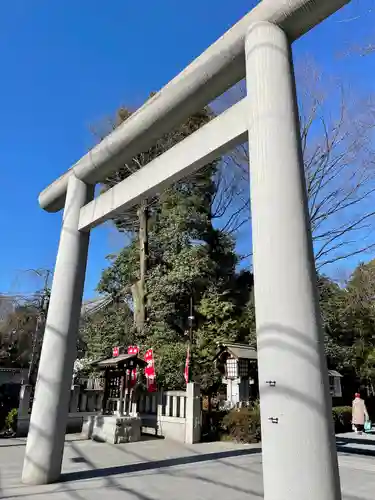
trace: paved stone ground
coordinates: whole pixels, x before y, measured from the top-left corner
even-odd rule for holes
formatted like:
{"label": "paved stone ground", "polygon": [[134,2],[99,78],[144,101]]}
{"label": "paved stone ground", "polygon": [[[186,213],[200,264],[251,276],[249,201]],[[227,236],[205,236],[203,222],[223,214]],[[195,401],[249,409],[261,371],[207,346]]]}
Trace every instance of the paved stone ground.
{"label": "paved stone ground", "polygon": [[[25,486],[20,483],[20,478],[25,441],[21,439],[0,440],[0,498],[12,499],[53,500],[186,500],[217,500],[229,498],[233,500],[258,500],[262,498],[261,455],[257,446],[244,446],[227,443],[213,443],[185,446],[170,441],[150,440],[137,443],[116,446],[80,440],[76,435],[67,439],[63,465],[63,481],[58,484],[42,486]],[[368,436],[338,436],[340,471],[345,500],[373,500],[375,496],[375,441]]]}

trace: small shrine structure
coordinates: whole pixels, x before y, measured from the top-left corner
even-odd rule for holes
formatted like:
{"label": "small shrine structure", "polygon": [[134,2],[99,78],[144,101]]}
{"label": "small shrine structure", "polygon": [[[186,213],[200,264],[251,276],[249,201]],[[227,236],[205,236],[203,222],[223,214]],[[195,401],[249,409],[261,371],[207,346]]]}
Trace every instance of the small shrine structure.
{"label": "small shrine structure", "polygon": [[118,416],[128,415],[132,413],[133,409],[131,403],[134,398],[130,397],[130,401],[126,401],[126,396],[133,396],[135,388],[136,379],[132,376],[138,368],[144,369],[148,364],[136,354],[124,353],[114,357],[94,362],[92,366],[104,370],[104,390],[102,411],[104,415],[110,415],[115,414]]}
{"label": "small shrine structure", "polygon": [[[240,406],[258,398],[258,375],[257,352],[255,349],[245,344],[227,343],[219,345],[217,354],[214,359],[220,372],[223,374],[223,382],[226,386],[226,400],[230,406]],[[341,380],[343,377],[340,373],[334,370],[328,370],[330,394],[332,398],[338,401],[342,398],[342,391]],[[272,387],[276,386],[275,379],[265,382]]]}
{"label": "small shrine structure", "polygon": [[238,406],[242,403],[246,403],[257,397],[257,385],[256,381],[257,375],[257,353],[255,349],[245,344],[231,344],[228,343],[219,345],[217,354],[214,359],[220,372],[224,375],[222,381],[227,386],[226,399],[231,406]]}
{"label": "small shrine structure", "polygon": [[106,359],[93,362],[91,365],[99,369],[104,370],[104,393],[101,414],[88,417],[87,421],[83,425],[83,433],[87,438],[102,441],[110,442],[114,444],[125,442],[132,442],[141,440],[141,419],[136,410],[136,402],[134,393],[136,389],[136,370],[140,368],[144,369],[148,364],[140,358],[137,352],[122,354]]}

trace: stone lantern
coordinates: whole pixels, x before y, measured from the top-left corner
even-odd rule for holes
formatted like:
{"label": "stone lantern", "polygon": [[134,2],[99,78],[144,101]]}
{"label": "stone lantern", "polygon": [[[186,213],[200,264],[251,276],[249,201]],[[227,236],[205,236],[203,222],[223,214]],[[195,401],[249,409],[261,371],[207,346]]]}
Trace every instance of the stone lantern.
{"label": "stone lantern", "polygon": [[255,381],[253,375],[256,371],[256,365],[257,355],[256,350],[245,344],[228,344],[220,344],[215,360],[219,370],[223,376],[223,382],[227,387],[227,401],[233,406],[238,406],[242,403],[246,403],[250,400],[251,394],[250,386],[254,385]]}

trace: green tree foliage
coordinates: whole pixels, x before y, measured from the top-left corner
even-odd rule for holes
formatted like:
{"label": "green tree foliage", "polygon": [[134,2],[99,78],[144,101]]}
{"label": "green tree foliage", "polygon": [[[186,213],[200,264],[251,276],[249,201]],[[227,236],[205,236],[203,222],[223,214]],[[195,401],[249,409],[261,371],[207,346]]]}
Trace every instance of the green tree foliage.
{"label": "green tree foliage", "polygon": [[34,335],[35,335],[38,312],[34,307],[26,304],[18,306],[4,318],[0,325],[0,365],[7,367],[28,367],[31,355]]}
{"label": "green tree foliage", "polygon": [[[375,314],[373,297],[375,293],[375,260],[365,264],[360,264],[354,271],[346,285],[342,287],[326,276],[318,276],[318,285],[320,308],[324,330],[325,350],[329,368],[336,369],[345,376],[344,384],[351,383],[356,391],[360,386],[368,388],[369,394],[374,394],[375,378]],[[251,346],[256,347],[255,316],[254,296],[251,296],[243,311],[242,323],[248,332],[247,340]]]}
{"label": "green tree foliage", "polygon": [[186,357],[186,342],[184,338],[176,342],[169,342],[163,339],[165,331],[163,327],[163,336],[161,341],[156,332],[157,330],[153,332],[153,339],[156,343],[152,343],[155,353],[155,368],[157,376],[157,382],[160,387],[178,389],[185,387],[184,372]]}
{"label": "green tree foliage", "polygon": [[336,368],[340,371],[343,370],[348,358],[348,351],[350,343],[345,330],[343,328],[343,314],[346,309],[347,299],[345,290],[328,278],[321,275],[318,279],[318,286],[320,305],[320,309],[322,317],[322,321],[325,333],[325,347],[328,363],[331,368]]}
{"label": "green tree foliage", "polygon": [[319,279],[320,304],[322,313],[323,324],[325,329],[325,347],[329,366],[356,380],[358,385],[366,386],[370,393],[374,393],[375,373],[375,314],[372,297],[375,292],[375,280],[371,280],[374,272],[374,263],[358,265],[345,287],[340,287],[324,276]]}
{"label": "green tree foliage", "polygon": [[[214,161],[196,174],[173,185],[149,202],[148,239],[148,265],[146,281],[147,295],[147,323],[143,331],[137,333],[136,342],[143,348],[154,347],[156,368],[160,383],[170,389],[183,387],[184,383],[183,377],[188,341],[188,329],[189,305],[192,297],[194,305],[194,337],[192,353],[194,378],[200,382],[204,390],[208,390],[221,380],[212,363],[216,348],[216,342],[222,340],[235,340],[245,335],[240,319],[252,285],[252,276],[249,272],[236,273],[237,257],[234,250],[234,240],[229,234],[216,228],[213,223],[216,188],[215,179],[218,165]],[[111,265],[104,271],[98,287],[99,291],[128,302],[132,300],[131,287],[139,277],[139,247],[135,212],[121,215],[115,222],[120,231],[132,229],[130,243],[115,257],[110,257]],[[162,138],[153,149],[139,155],[105,182],[110,186],[121,180],[192,133],[211,119],[212,113],[207,109],[194,115],[178,129]],[[131,114],[122,110],[119,116],[126,119]]]}
{"label": "green tree foliage", "polygon": [[[143,349],[153,347],[159,384],[170,389],[184,386],[183,374],[189,335],[189,305],[192,297],[194,305],[194,328],[192,358],[193,376],[207,393],[213,390],[220,384],[220,376],[212,362],[218,341],[242,341],[256,347],[255,316],[252,275],[248,272],[237,272],[238,258],[234,249],[234,240],[230,234],[214,225],[215,200],[219,199],[217,177],[218,163],[213,162],[192,176],[173,185],[148,202],[148,249],[146,283],[147,309],[147,323],[142,331],[135,331],[129,310],[110,309],[85,323],[85,337],[90,355],[109,354],[113,346],[136,343]],[[341,287],[325,276],[318,277],[319,294],[325,337],[325,347],[329,366],[372,388],[375,380],[374,302],[375,266],[374,262],[358,267],[345,287]],[[102,293],[109,294],[115,301],[132,305],[131,287],[140,277],[138,229],[137,213],[135,209],[119,216],[115,222],[118,229],[129,234],[129,243],[118,255],[110,257],[110,265],[103,273],[97,289]],[[194,115],[178,129],[162,137],[153,148],[136,156],[115,174],[104,180],[105,190],[124,179],[209,121],[213,114],[207,109]],[[114,127],[132,115],[126,108],[120,110]]]}
{"label": "green tree foliage", "polygon": [[127,305],[120,303],[112,303],[92,314],[88,314],[83,318],[80,330],[81,349],[85,352],[87,357],[93,359],[98,359],[112,356],[112,349],[116,346],[123,346],[132,345],[134,340],[133,331],[133,322],[132,313]]}
{"label": "green tree foliage", "polygon": [[349,338],[353,341],[351,362],[358,377],[371,393],[375,395],[375,309],[374,305],[375,291],[375,259],[365,264],[360,264],[355,270],[348,283],[347,290],[348,302],[345,326],[350,333]]}

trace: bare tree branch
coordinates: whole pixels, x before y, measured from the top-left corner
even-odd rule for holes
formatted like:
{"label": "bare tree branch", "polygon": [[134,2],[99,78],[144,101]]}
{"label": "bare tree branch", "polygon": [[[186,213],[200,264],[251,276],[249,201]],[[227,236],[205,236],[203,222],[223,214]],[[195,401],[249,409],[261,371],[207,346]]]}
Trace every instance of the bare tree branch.
{"label": "bare tree branch", "polygon": [[[362,33],[364,36],[363,29],[363,24],[361,28],[360,23],[365,19],[375,19],[375,0],[368,0],[365,2],[358,1],[357,5],[353,5],[353,10],[356,14],[339,20],[338,23],[342,24],[342,23],[346,24],[349,29],[350,26],[350,32],[357,27]],[[375,44],[373,41],[367,41],[363,43],[351,44],[349,49],[345,55],[357,54],[363,57],[367,56],[375,52]],[[373,32],[372,40],[374,39],[374,34]]]}
{"label": "bare tree branch", "polygon": [[[372,97],[362,100],[354,99],[340,82],[334,79],[329,79],[317,71],[313,64],[305,64],[296,75],[300,91],[299,95],[301,134],[310,217],[313,235],[315,255],[318,268],[358,255],[375,247],[375,236],[372,229],[375,213],[373,209],[375,198],[375,176],[374,151],[372,145],[375,126],[375,109]],[[247,144],[243,144],[225,158],[225,168],[237,172],[236,185],[232,192],[235,203],[232,220],[248,222],[249,218],[249,200],[248,187],[250,180],[248,166],[250,159]],[[220,98],[219,109],[223,109],[247,95],[243,81]],[[247,202],[243,202],[245,192]]]}

